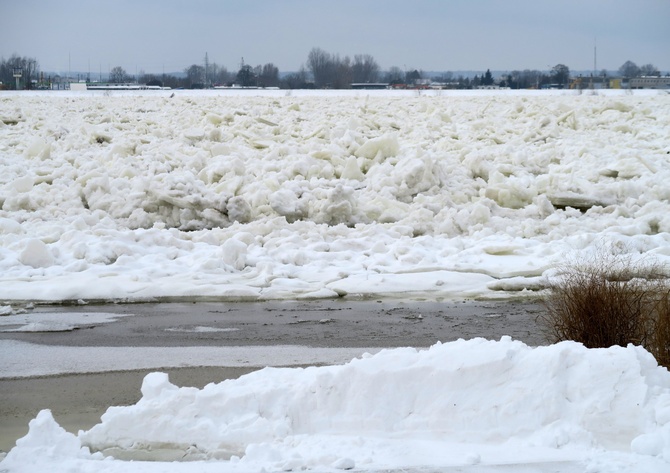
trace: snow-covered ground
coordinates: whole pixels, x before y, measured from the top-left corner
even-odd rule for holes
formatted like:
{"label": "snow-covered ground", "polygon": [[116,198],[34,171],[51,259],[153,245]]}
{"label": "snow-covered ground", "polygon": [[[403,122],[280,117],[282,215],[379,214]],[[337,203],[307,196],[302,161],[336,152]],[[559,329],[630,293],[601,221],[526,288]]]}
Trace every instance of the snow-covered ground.
{"label": "snow-covered ground", "polygon": [[[189,299],[245,300],[348,297],[446,298],[528,296],[541,289],[557,263],[609,247],[668,263],[670,258],[670,94],[663,91],[429,92],[164,91],[152,93],[53,93],[0,95],[0,295],[3,313],[18,313],[24,304],[38,301]],[[505,339],[462,341],[433,346],[430,350],[398,349],[360,358],[344,365],[304,369],[270,369],[201,389],[172,387],[161,374],[148,375],[142,387],[143,399],[135,406],[110,409],[97,427],[76,436],[61,430],[46,411],[33,421],[30,432],[0,465],[10,471],[176,471],[374,470],[464,467],[466,471],[667,471],[670,466],[670,374],[639,347],[588,350],[574,343],[535,348]],[[191,459],[199,462],[153,463],[104,460],[90,449],[128,458]],[[18,323],[28,331],[41,327],[29,317]]]}

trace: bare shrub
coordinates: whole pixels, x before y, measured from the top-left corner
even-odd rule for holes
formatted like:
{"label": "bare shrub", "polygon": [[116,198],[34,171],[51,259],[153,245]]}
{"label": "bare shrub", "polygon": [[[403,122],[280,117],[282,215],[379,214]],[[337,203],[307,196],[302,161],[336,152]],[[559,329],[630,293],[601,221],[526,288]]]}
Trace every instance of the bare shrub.
{"label": "bare shrub", "polygon": [[660,365],[670,368],[670,291],[666,291],[665,296],[660,298],[656,310],[656,316],[653,321],[653,325],[650,342],[649,341],[650,350],[654,355]]}
{"label": "bare shrub", "polygon": [[656,262],[637,258],[619,251],[601,249],[589,258],[569,262],[560,268],[556,279],[549,284],[550,294],[545,300],[546,312],[540,317],[554,342],[571,340],[579,342],[590,348],[607,347],[615,345],[625,346],[629,344],[642,345],[654,355],[660,364],[670,367],[670,279],[665,275],[664,266]]}

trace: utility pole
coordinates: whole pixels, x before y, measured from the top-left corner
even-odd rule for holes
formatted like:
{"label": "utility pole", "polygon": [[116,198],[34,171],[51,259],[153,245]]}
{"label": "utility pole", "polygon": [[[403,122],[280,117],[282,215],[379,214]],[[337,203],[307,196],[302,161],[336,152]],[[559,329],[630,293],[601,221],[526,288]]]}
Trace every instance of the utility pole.
{"label": "utility pole", "polygon": [[597,38],[594,38],[594,68],[593,66],[594,77],[597,73]]}
{"label": "utility pole", "polygon": [[208,58],[208,54],[206,51],[205,60],[205,73],[204,88],[208,88],[208,73],[209,65]]}

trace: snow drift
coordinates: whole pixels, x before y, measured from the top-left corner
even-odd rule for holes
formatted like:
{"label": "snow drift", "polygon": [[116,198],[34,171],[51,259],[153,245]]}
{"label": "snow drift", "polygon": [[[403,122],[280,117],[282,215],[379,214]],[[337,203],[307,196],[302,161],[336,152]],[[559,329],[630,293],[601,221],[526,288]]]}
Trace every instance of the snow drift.
{"label": "snow drift", "polygon": [[107,471],[100,452],[121,458],[152,458],[196,460],[217,459],[218,471],[283,470],[356,467],[365,469],[441,467],[458,465],[570,461],[583,466],[606,461],[610,468],[637,465],[636,471],[665,471],[670,461],[670,375],[641,347],[587,349],[572,341],[535,349],[504,336],[499,342],[476,339],[435,345],[426,350],[393,349],[355,359],[345,365],[307,368],[267,368],[239,378],[197,389],[172,386],[164,373],[147,374],[142,387],[142,398],[136,405],[109,408],[97,426],[76,436],[60,430],[46,410],[31,423],[30,431],[9,454],[1,465],[11,471],[27,471],[58,457],[57,465],[76,465],[77,471]]}

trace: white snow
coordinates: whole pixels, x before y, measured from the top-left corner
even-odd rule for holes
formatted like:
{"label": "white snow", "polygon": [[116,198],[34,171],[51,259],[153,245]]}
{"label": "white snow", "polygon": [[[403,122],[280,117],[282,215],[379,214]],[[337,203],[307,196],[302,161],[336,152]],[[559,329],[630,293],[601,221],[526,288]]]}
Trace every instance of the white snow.
{"label": "white snow", "polygon": [[[40,324],[13,309],[31,301],[94,300],[257,300],[342,297],[449,298],[528,296],[541,289],[557,264],[570,255],[588,255],[607,245],[666,264],[670,260],[670,94],[664,91],[401,93],[381,91],[331,92],[238,91],[190,92],[0,94],[0,297],[3,326]],[[61,429],[46,410],[31,422],[30,431],[0,464],[0,469],[15,472],[52,471],[141,472],[337,470],[546,471],[608,471],[667,472],[670,464],[670,374],[643,349],[634,347],[589,350],[573,342],[535,348],[504,338],[500,341],[462,340],[421,350],[396,348],[340,365],[305,369],[267,369],[202,389],[173,387],[162,373],[146,376],[142,401],[131,407],[111,407],[97,426],[76,436]],[[103,369],[94,360],[111,356],[106,347],[70,349],[35,345],[6,340],[1,343],[4,376],[32,376],[38,373]],[[146,367],[173,366],[191,358],[195,364],[244,362],[263,355],[201,348],[167,355],[129,350],[125,362],[131,365],[146,356]],[[342,362],[361,353],[317,353],[313,362]],[[311,351],[300,347],[281,347],[286,365]],[[165,460],[148,462],[103,459],[99,450],[119,458]],[[51,357],[68,363],[43,362]]]}
{"label": "white snow", "polygon": [[603,242],[620,244],[632,251],[668,261],[670,224],[669,151],[670,96],[664,92],[597,91],[597,95],[565,91],[551,93],[509,92],[402,94],[383,91],[330,92],[226,91],[191,93],[179,91],[138,94],[4,94],[0,99],[0,167],[0,301],[200,299],[246,300],[351,296],[444,297],[503,297],[514,291],[538,290],[541,280],[569,252],[588,252]]}
{"label": "white snow", "polygon": [[[198,388],[178,388],[170,383],[165,373],[147,374],[141,388],[142,398],[136,405],[109,408],[98,425],[75,436],[60,429],[46,409],[31,423],[29,432],[6,457],[1,466],[11,472],[44,471],[112,472],[245,471],[331,471],[354,468],[358,471],[452,471],[447,468],[466,467],[465,471],[495,471],[494,466],[518,465],[513,471],[616,471],[667,472],[670,455],[670,375],[644,349],[632,346],[590,350],[571,341],[536,349],[504,336],[499,342],[476,339],[435,345],[426,350],[396,349],[359,357],[344,365],[304,368],[267,368],[236,379]],[[155,460],[150,463],[128,460]]]}

